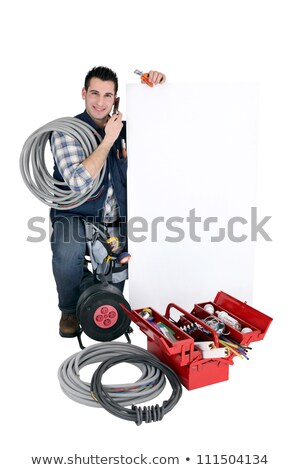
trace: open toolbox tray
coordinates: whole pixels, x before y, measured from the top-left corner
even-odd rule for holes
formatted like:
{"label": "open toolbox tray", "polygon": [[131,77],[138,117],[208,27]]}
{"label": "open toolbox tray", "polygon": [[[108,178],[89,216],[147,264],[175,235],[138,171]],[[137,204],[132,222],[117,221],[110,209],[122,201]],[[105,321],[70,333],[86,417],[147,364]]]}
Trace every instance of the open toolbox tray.
{"label": "open toolbox tray", "polygon": [[[182,384],[189,390],[228,380],[229,376],[229,365],[233,364],[234,353],[230,353],[227,357],[205,358],[204,352],[196,346],[198,341],[213,342],[216,348],[221,347],[219,337],[215,330],[203,321],[210,315],[202,308],[207,304],[213,305],[215,310],[221,310],[226,312],[244,327],[250,328],[252,331],[244,334],[232,327],[226,325],[228,337],[241,344],[249,346],[250,342],[262,340],[273,318],[271,318],[248,305],[221,291],[220,290],[213,302],[208,302],[195,304],[191,312],[186,311],[172,302],[167,307],[164,316],[151,307],[142,308],[130,311],[122,306],[132,321],[138,325],[141,330],[147,337],[147,349],[174,370],[179,377]],[[192,325],[197,334],[197,338],[183,330],[186,325]],[[175,322],[172,318],[171,314],[172,308],[181,314],[179,320]],[[151,314],[148,318],[144,317],[145,310],[151,310]]]}
{"label": "open toolbox tray", "polygon": [[272,318],[253,308],[246,303],[248,302],[243,302],[221,291],[216,296],[213,302],[207,302],[195,304],[192,314],[201,319],[205,319],[209,314],[203,309],[206,304],[212,304],[215,310],[224,311],[239,322],[242,328],[250,328],[252,332],[243,333],[234,328],[229,325],[226,326],[230,333],[230,337],[242,344],[248,345],[252,342],[262,340],[264,337],[272,321]]}

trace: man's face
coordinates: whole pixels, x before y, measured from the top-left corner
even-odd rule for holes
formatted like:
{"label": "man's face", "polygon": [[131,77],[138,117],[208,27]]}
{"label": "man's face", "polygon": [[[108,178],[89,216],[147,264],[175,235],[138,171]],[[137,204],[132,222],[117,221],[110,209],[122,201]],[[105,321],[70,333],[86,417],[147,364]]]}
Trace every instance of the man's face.
{"label": "man's face", "polygon": [[90,82],[88,89],[83,88],[82,93],[82,97],[85,101],[86,109],[91,118],[99,125],[105,125],[107,117],[110,113],[115,101],[115,87],[114,82],[110,81],[103,81],[97,78],[93,77]]}

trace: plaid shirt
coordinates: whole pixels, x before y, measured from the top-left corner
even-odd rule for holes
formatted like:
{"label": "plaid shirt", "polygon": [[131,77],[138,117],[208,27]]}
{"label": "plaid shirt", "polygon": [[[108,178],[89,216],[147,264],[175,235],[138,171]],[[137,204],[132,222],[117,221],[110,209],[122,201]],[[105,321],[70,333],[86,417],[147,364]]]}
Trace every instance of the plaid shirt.
{"label": "plaid shirt", "polygon": [[59,170],[64,180],[70,188],[71,190],[76,191],[84,192],[92,187],[94,181],[89,173],[85,168],[82,163],[85,158],[85,156],[82,148],[78,141],[70,136],[56,131],[52,133],[51,140],[51,148]]}
{"label": "plaid shirt", "polygon": [[[51,146],[53,154],[59,170],[64,180],[70,188],[71,190],[83,192],[91,188],[94,180],[91,177],[89,173],[85,168],[82,163],[85,157],[82,147],[77,140],[61,132],[53,131],[51,138]],[[104,216],[103,221],[107,223],[116,221],[119,216],[119,210],[115,196],[110,173],[108,175],[108,188],[106,198],[104,205]]]}

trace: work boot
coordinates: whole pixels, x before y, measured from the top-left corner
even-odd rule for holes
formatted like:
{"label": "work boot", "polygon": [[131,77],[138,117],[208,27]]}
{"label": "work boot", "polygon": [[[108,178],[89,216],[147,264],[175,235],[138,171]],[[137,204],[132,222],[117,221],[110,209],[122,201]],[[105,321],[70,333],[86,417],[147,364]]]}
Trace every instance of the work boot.
{"label": "work boot", "polygon": [[74,314],[68,313],[62,313],[61,318],[59,324],[59,332],[60,336],[69,338],[76,337],[79,331],[80,327],[75,312]]}

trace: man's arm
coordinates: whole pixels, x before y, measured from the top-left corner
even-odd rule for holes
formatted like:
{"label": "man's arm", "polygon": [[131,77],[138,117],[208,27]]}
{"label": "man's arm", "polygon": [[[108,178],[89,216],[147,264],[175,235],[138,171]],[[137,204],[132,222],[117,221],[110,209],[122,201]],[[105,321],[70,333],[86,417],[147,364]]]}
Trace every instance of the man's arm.
{"label": "man's arm", "polygon": [[101,143],[90,156],[85,159],[82,163],[84,167],[88,172],[92,179],[95,179],[99,174],[102,168],[111,148],[118,137],[120,133],[123,126],[122,119],[122,113],[117,114],[113,115],[109,119],[105,127],[105,136]]}
{"label": "man's arm", "polygon": [[108,121],[105,129],[106,134],[102,141],[92,154],[86,158],[80,144],[72,137],[61,132],[53,132],[51,139],[51,148],[59,170],[66,184],[74,191],[78,191],[83,192],[92,187],[94,180],[100,172],[108,155],[110,150],[118,136],[123,126],[121,113],[114,115]]}

